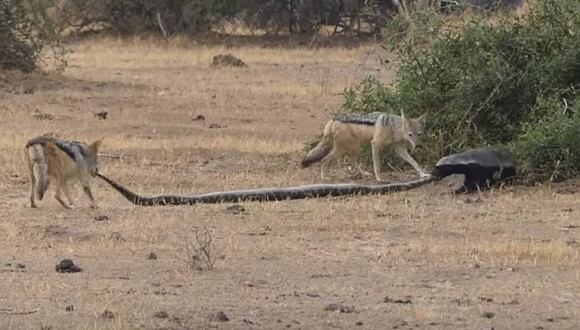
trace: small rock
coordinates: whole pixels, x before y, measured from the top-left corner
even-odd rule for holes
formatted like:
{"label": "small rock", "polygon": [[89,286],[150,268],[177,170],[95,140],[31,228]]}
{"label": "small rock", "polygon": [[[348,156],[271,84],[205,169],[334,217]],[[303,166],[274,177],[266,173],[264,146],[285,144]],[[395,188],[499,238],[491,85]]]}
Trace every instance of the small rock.
{"label": "small rock", "polygon": [[121,234],[122,233],[116,232],[112,232],[109,236],[110,239],[114,241],[122,242],[125,241],[125,240]]}
{"label": "small rock", "polygon": [[330,303],[323,309],[326,311],[337,311],[341,313],[351,313],[355,311],[355,308],[352,306],[347,306],[339,304],[334,303]]}
{"label": "small rock", "polygon": [[100,120],[106,120],[108,115],[108,112],[104,111],[100,111],[102,112],[95,113],[95,117],[96,117]]}
{"label": "small rock", "polygon": [[362,321],[358,321],[354,324],[357,326],[362,326],[363,324],[363,322]]}
{"label": "small rock", "polygon": [[112,312],[108,310],[105,310],[100,316],[101,319],[113,319],[115,318],[115,314]]}
{"label": "small rock", "polygon": [[23,90],[23,94],[34,94],[35,90],[34,88],[27,88]]}
{"label": "small rock", "polygon": [[98,215],[94,217],[94,220],[97,221],[104,221],[109,220],[109,217],[106,215]]}
{"label": "small rock", "polygon": [[216,123],[213,123],[208,126],[211,129],[215,129],[222,128],[222,126]]}
{"label": "small rock", "polygon": [[215,67],[213,68],[220,67],[247,67],[247,65],[240,59],[231,54],[227,53],[229,54],[219,54],[213,57],[211,67]]}
{"label": "small rock", "polygon": [[155,313],[154,313],[153,317],[155,318],[164,319],[169,317],[168,313],[164,311],[159,311]]}
{"label": "small rock", "polygon": [[238,204],[233,204],[235,205],[230,206],[225,209],[225,211],[234,214],[239,214],[243,212],[245,212],[245,208],[242,206]]}
{"label": "small rock", "polygon": [[21,263],[17,263],[16,266],[17,269],[25,269],[26,267],[25,265]]}
{"label": "small rock", "polygon": [[338,310],[341,307],[337,304],[334,303],[326,305],[327,306],[323,308],[325,309],[323,310],[333,312]]}
{"label": "small rock", "polygon": [[72,273],[81,272],[82,270],[81,268],[74,264],[74,262],[70,259],[64,259],[60,261],[60,263],[55,266],[55,270],[60,273]]}
{"label": "small rock", "polygon": [[37,113],[33,115],[34,118],[40,120],[48,120],[50,121],[55,119],[56,118],[52,115],[47,113]]}
{"label": "small rock", "polygon": [[154,252],[150,252],[147,257],[147,259],[152,260],[157,260],[158,257],[157,256]]}
{"label": "small rock", "polygon": [[495,314],[492,312],[483,312],[482,315],[483,318],[491,319],[495,317]]}
{"label": "small rock", "polygon": [[67,306],[65,307],[65,311],[70,312],[74,311],[74,306],[72,305]]}
{"label": "small rock", "polygon": [[555,321],[553,317],[549,317],[545,320],[549,322],[554,322]]}
{"label": "small rock", "polygon": [[409,296],[408,296],[404,299],[393,299],[388,296],[386,296],[383,302],[387,303],[406,304],[412,304],[412,302]]}
{"label": "small rock", "polygon": [[519,303],[520,302],[516,299],[512,299],[512,300],[502,303],[502,305],[518,305]]}
{"label": "small rock", "polygon": [[244,318],[243,317],[242,321],[247,324],[252,325],[255,323],[251,320]]}
{"label": "small rock", "polygon": [[205,120],[205,116],[204,116],[200,114],[201,115],[197,115],[194,119],[193,117],[192,121],[201,121]]}
{"label": "small rock", "polygon": [[476,203],[480,203],[482,202],[482,198],[481,200],[480,196],[470,198],[468,197],[463,200],[466,204]]}
{"label": "small rock", "polygon": [[222,311],[220,311],[215,314],[210,315],[210,320],[217,322],[225,322],[229,321],[229,319],[227,315]]}

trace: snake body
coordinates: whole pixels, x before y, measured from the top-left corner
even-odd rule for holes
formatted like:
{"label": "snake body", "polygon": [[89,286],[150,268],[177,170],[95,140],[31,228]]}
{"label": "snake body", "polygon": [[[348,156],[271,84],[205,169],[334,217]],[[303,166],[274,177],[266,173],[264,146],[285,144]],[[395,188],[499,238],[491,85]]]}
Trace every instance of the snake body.
{"label": "snake body", "polygon": [[405,182],[390,183],[366,185],[353,183],[321,184],[308,185],[280,188],[266,188],[207,193],[190,196],[160,195],[149,197],[140,196],[120,184],[97,172],[97,176],[104,180],[133,204],[142,206],[183,205],[192,205],[206,203],[227,203],[247,201],[258,201],[262,202],[271,201],[291,200],[332,196],[384,194],[412,189],[428,183],[434,180],[433,176]]}

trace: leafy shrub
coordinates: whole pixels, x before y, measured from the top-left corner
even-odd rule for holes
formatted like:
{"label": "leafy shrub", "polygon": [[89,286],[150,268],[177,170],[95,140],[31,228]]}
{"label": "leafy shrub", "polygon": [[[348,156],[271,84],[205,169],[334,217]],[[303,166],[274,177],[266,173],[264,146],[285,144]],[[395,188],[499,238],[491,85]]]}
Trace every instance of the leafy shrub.
{"label": "leafy shrub", "polygon": [[0,69],[19,69],[26,72],[32,71],[36,66],[36,61],[41,48],[33,34],[31,22],[27,18],[25,9],[21,1],[5,0],[0,0]]}
{"label": "leafy shrub", "polygon": [[226,17],[231,17],[238,9],[238,0],[91,0],[61,0],[58,10],[55,14],[60,25],[66,28],[72,28],[72,31],[82,31],[86,29],[110,29],[122,35],[139,34],[154,32],[156,33],[163,29],[164,33],[190,35],[208,31],[215,23]]}
{"label": "leafy shrub", "polygon": [[343,108],[358,112],[362,112],[366,113],[380,111],[389,106],[393,96],[392,96],[391,91],[373,76],[367,76],[359,85],[345,90],[344,95],[345,99],[345,103],[343,104]]}
{"label": "leafy shrub", "polygon": [[[580,171],[580,107],[577,103],[572,114],[555,113],[528,125],[524,128],[523,132],[518,138],[515,144],[515,149],[519,167],[525,174],[524,180],[531,182],[548,180],[553,181],[558,181],[578,175]],[[542,102],[538,107],[547,108],[541,110],[551,110],[557,108],[562,108],[561,104],[557,104],[554,99],[546,102]]]}
{"label": "leafy shrub", "polygon": [[[345,91],[344,111],[385,111],[398,113],[402,110],[409,116],[417,116],[428,110],[428,127],[418,154],[422,162],[434,163],[438,158],[447,154],[485,145],[511,145],[522,136],[528,136],[530,140],[542,123],[547,123],[549,117],[555,117],[561,110],[561,106],[555,107],[539,101],[545,99],[559,100],[566,98],[571,105],[575,102],[575,91],[580,85],[580,0],[546,0],[531,8],[526,18],[498,16],[492,25],[481,20],[467,22],[461,30],[434,34],[427,24],[414,24],[415,33],[400,40],[395,47],[401,62],[395,87],[389,89],[373,79],[366,79],[360,85]],[[523,162],[542,172],[547,172],[550,165],[543,166],[538,158]],[[570,176],[574,171],[562,168],[568,164],[560,161],[560,172]],[[521,146],[534,144],[522,137]],[[542,131],[543,137],[547,141],[550,131]],[[580,143],[580,134],[576,134],[575,142]],[[565,119],[558,119],[561,124],[567,123]],[[531,157],[533,153],[520,153]]]}
{"label": "leafy shrub", "polygon": [[57,69],[63,70],[66,65],[66,58],[67,50],[60,45],[58,31],[48,13],[52,8],[53,3],[49,0],[0,0],[0,69],[16,69],[26,72],[31,72],[36,68],[40,60],[54,60]]}

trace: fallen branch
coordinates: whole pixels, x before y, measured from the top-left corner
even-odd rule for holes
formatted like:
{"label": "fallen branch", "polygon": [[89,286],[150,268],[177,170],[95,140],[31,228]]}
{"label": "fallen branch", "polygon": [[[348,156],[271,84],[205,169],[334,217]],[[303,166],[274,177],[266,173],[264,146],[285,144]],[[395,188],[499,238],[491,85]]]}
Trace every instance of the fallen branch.
{"label": "fallen branch", "polygon": [[156,15],[157,23],[163,36],[166,41],[168,36],[168,35],[166,30],[163,24],[160,12],[158,10]]}
{"label": "fallen branch", "polygon": [[15,315],[26,315],[33,314],[39,311],[39,310],[21,311],[14,311],[10,309],[0,309],[0,314]]}

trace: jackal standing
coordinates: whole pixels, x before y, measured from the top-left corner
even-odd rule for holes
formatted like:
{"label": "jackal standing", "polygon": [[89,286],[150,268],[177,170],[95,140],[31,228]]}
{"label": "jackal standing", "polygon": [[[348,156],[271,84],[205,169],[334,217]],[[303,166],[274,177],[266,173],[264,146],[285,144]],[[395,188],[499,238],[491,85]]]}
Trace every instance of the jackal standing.
{"label": "jackal standing", "polygon": [[411,156],[407,150],[410,145],[413,150],[418,143],[424,129],[426,114],[414,119],[407,119],[401,111],[401,116],[377,112],[366,114],[347,114],[339,115],[327,122],[323,132],[323,137],[316,147],[309,151],[301,164],[303,168],[307,167],[319,161],[321,162],[321,179],[324,179],[325,166],[333,160],[348,155],[353,163],[363,175],[373,175],[363,169],[357,159],[363,144],[371,143],[374,173],[376,181],[381,181],[380,172],[380,150],[386,146],[392,146],[397,154],[417,171],[422,178],[428,176]]}
{"label": "jackal standing", "polygon": [[[39,136],[28,141],[26,145],[26,157],[31,177],[30,206],[34,208],[36,204],[35,200],[42,200],[49,186],[50,178],[56,180],[56,191],[55,198],[62,206],[68,209],[74,206],[68,187],[68,181],[74,179],[78,179],[91,203],[91,208],[96,208],[97,204],[91,190],[91,179],[97,175],[97,151],[102,143],[102,139],[95,142],[90,145],[76,141],[68,141],[46,136]],[[61,196],[63,191],[70,205],[65,203]]]}

